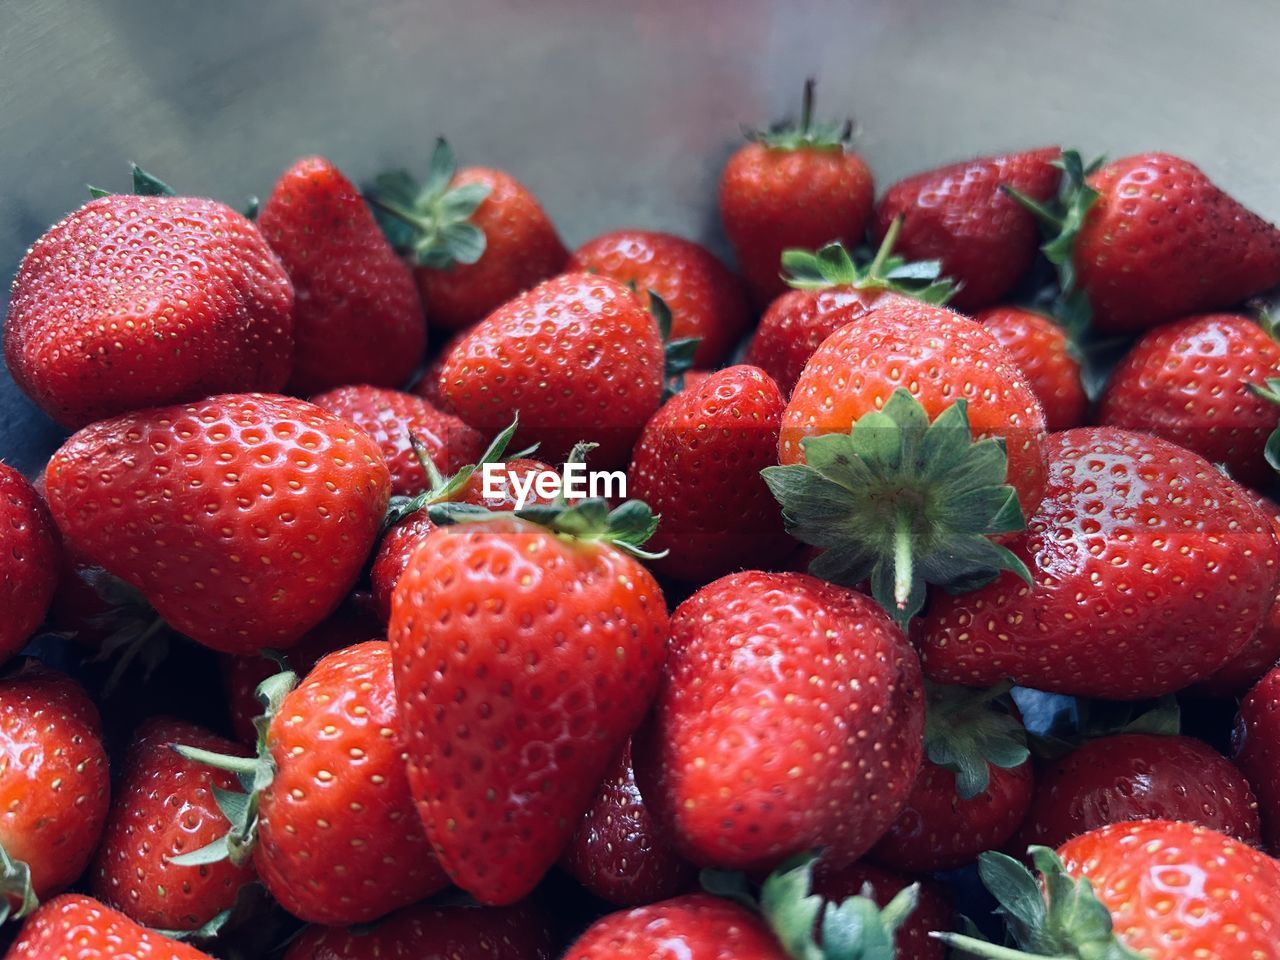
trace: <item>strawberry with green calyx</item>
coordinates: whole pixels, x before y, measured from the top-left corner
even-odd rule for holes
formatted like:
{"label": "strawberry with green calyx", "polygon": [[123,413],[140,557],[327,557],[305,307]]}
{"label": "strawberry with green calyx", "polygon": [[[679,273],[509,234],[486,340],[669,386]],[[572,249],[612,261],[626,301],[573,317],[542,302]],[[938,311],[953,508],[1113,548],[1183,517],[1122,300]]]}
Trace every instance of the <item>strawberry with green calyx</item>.
{"label": "strawberry with green calyx", "polygon": [[803,438],[804,462],[766,468],[762,474],[782,508],[787,529],[796,539],[823,549],[809,569],[818,577],[851,586],[869,580],[873,597],[903,627],[922,609],[928,582],[954,590],[973,589],[1007,570],[1029,581],[1026,564],[991,538],[1025,529],[1016,489],[1006,482],[1007,460],[1003,441],[995,438],[972,440],[965,399],[958,400],[930,422],[924,407],[906,389],[898,388],[882,409],[861,415],[848,432]]}

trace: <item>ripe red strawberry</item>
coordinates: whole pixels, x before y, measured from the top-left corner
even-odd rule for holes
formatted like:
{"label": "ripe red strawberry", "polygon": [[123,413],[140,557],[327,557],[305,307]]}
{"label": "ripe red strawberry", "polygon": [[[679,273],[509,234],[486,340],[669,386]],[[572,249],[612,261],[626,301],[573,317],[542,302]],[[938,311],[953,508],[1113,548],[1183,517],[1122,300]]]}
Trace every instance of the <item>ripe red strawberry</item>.
{"label": "ripe red strawberry", "polygon": [[916,880],[864,862],[858,862],[836,869],[827,869],[820,859],[815,866],[812,891],[828,903],[841,903],[850,897],[859,896],[868,887],[875,903],[882,908],[887,907],[897,895],[914,883],[918,885],[917,902],[895,933],[894,942],[897,960],[943,960],[947,951],[942,942],[930,936],[933,931],[952,930],[954,909],[946,886],[934,880]]}
{"label": "ripe red strawberry", "polygon": [[1046,426],[1049,431],[1056,432],[1080,426],[1085,420],[1089,402],[1081,378],[1081,362],[1074,353],[1074,346],[1062,328],[1048,318],[1032,311],[1016,307],[997,307],[978,314],[975,318],[1006,350],[1024,375],[1044,410]]}
{"label": "ripe red strawberry", "polygon": [[[483,903],[509,904],[529,893],[566,847],[607,771],[646,711],[658,681],[668,626],[663,593],[634,555],[657,523],[643,505],[632,500],[607,515],[605,502],[592,499],[571,507],[558,504],[541,510],[549,528],[502,516],[433,532],[418,546],[396,586],[389,629],[410,784],[429,837],[450,879]],[[431,508],[435,523],[449,516],[447,504]]]}
{"label": "ripe red strawberry", "polygon": [[1229,314],[1211,314],[1186,319],[1154,329],[1144,335],[1114,371],[1101,398],[1100,423],[1160,436],[1195,452],[1214,463],[1224,464],[1235,480],[1257,486],[1274,475],[1263,454],[1268,437],[1280,424],[1280,406],[1253,392],[1251,385],[1262,386],[1268,378],[1280,377],[1280,347],[1268,329],[1245,317]]}
{"label": "ripe red strawberry", "polygon": [[570,258],[565,270],[599,274],[635,287],[642,301],[648,305],[648,290],[658,293],[673,314],[672,337],[700,339],[693,362],[700,367],[713,367],[724,359],[746,331],[751,319],[743,283],[703,246],[671,234],[640,230],[621,230],[601,235],[578,248]]}
{"label": "ripe red strawberry", "polygon": [[775,384],[759,368],[736,366],[713,373],[694,388],[687,388],[664,404],[649,421],[636,445],[628,471],[630,495],[649,504],[662,519],[648,549],[668,552],[650,565],[662,575],[701,584],[733,570],[767,565],[796,546],[785,533],[777,507],[759,471],[775,463],[784,402]]}
{"label": "ripe red strawberry", "polygon": [[832,332],[869,310],[890,305],[906,297],[940,306],[954,294],[954,284],[940,276],[938,263],[910,263],[892,252],[901,224],[891,225],[873,258],[865,265],[858,265],[840,243],[829,244],[813,254],[803,250],[786,250],[782,255],[785,283],[793,288],[776,299],[766,310],[749,346],[745,360],[760,367],[772,376],[786,397],[790,395],[808,359]]}
{"label": "ripe red strawberry", "polygon": [[967,313],[999,302],[1029,270],[1036,255],[1038,234],[1035,217],[1001,189],[1008,185],[1036,202],[1049,202],[1057,193],[1062,171],[1054,163],[1061,155],[1060,147],[1047,148],[964,161],[911,176],[890,186],[877,204],[874,229],[877,238],[883,238],[896,218],[902,218],[902,232],[897,244],[898,253],[912,260],[940,260],[942,272],[960,284],[951,306]]}
{"label": "ripe red strawberry", "polygon": [[445,364],[454,348],[465,335],[464,331],[452,335],[441,345],[424,369],[421,376],[410,391],[420,396],[436,409],[445,412],[450,412],[448,405],[441,391],[440,376]]}
{"label": "ripe red strawberry", "polygon": [[579,440],[598,442],[592,463],[602,468],[623,465],[646,420],[660,405],[664,373],[664,351],[658,325],[628,288],[604,277],[575,273],[561,275],[508,302],[470,330],[449,355],[440,376],[441,391],[449,408],[470,425],[491,436],[510,422],[513,412],[519,412],[518,446],[539,441],[541,454],[554,461],[562,459]]}
{"label": "ripe red strawberry", "polygon": [[1060,201],[1048,206],[1030,203],[1052,235],[1043,250],[1060,269],[1065,292],[1084,299],[1096,329],[1113,333],[1137,332],[1186,315],[1229,308],[1280,283],[1280,231],[1226,194],[1192,163],[1167,154],[1153,153],[1122,158],[1095,170],[1086,170],[1075,151],[1065,151],[1062,160],[1066,176]]}
{"label": "ripe red strawberry", "polygon": [[564,960],[729,960],[785,960],[788,956],[762,919],[742,906],[707,894],[693,894],[605,916],[590,927],[565,953]]}
{"label": "ripe red strawberry", "polygon": [[29,250],[15,278],[4,332],[6,361],[15,381],[39,407],[64,426],[73,428],[140,408],[189,401],[222,392],[281,389],[290,374],[293,350],[293,289],[284,270],[252,222],[216,201],[186,197],[114,195],[93,200],[48,230]]}
{"label": "ripe red strawberry", "polygon": [[83,873],[99,840],[109,807],[109,777],[97,710],[82,688],[70,678],[45,667],[31,666],[0,680],[0,756],[7,758],[0,768],[0,915],[22,917],[34,909],[36,898],[45,899],[65,889]]}
{"label": "ripe red strawberry", "polygon": [[650,813],[636,783],[632,761],[630,742],[602,782],[591,807],[584,816],[561,861],[566,870],[593,895],[621,906],[640,905],[670,898],[690,890],[697,880],[697,870],[673,850],[668,839]]}
{"label": "ripe red strawberry", "polygon": [[[383,629],[375,617],[354,603],[345,603],[328,618],[304,635],[287,653],[288,666],[304,678],[324,655],[367,641],[383,639]],[[253,721],[262,714],[263,708],[257,696],[258,687],[263,681],[280,672],[279,660],[263,655],[234,656],[224,654],[220,659],[228,711],[231,718],[232,731],[240,742],[250,744],[256,742],[259,734]]]}
{"label": "ripe red strawberry", "polygon": [[529,906],[483,907],[464,905],[423,905],[410,906],[383,920],[370,930],[311,926],[292,942],[282,960],[551,960],[556,956],[545,919]]}
{"label": "ripe red strawberry", "polygon": [[379,532],[389,497],[390,479],[375,442],[356,427],[307,402],[279,396],[249,394],[214,397],[192,405],[153,409],[94,424],[68,439],[48,464],[46,482],[51,511],[69,547],[139,589],[165,620],[178,631],[217,650],[245,654],[263,647],[287,647],[327,616],[350,590]]}
{"label": "ripe red strawberry", "polygon": [[437,410],[426,401],[410,393],[364,385],[344,387],[313,397],[312,402],[359,427],[377,442],[391,475],[393,495],[412,496],[429,487],[430,483],[418,454],[413,448],[412,439],[417,439],[441,473],[452,474],[463,466],[477,461],[486,447],[482,435],[453,415]]}
{"label": "ripe red strawberry", "polygon": [[176,742],[219,752],[240,753],[238,746],[189,722],[155,717],[137,731],[125,757],[125,766],[90,875],[90,891],[93,896],[145,926],[169,930],[196,930],[232,906],[241,887],[255,878],[251,865],[236,866],[228,861],[188,868],[172,864],[171,858],[204,846],[227,832],[230,823],[217,805],[213,789],[232,790],[236,785],[235,776],[180,757],[171,747]]}
{"label": "ripe red strawberry", "polygon": [[42,497],[18,471],[0,462],[0,608],[5,612],[0,618],[0,663],[16,654],[44,620],[58,585],[62,559],[56,530]]}
{"label": "ripe red strawberry", "polygon": [[295,362],[288,383],[289,392],[306,395],[348,384],[370,384],[396,388],[406,383],[422,358],[426,345],[426,327],[412,273],[388,243],[356,187],[329,161],[319,156],[297,160],[281,177],[257,218],[258,227],[287,270],[297,295],[294,313]]}
{"label": "ripe red strawberry", "polygon": [[1050,956],[1113,958],[1120,960],[1183,960],[1194,957],[1261,960],[1280,959],[1280,863],[1244,844],[1209,829],[1184,822],[1148,820],[1102,827],[1067,842],[1055,855],[1048,847],[1033,847],[1033,859],[1043,878],[1039,883],[1018,861],[1000,854],[985,854],[980,866],[984,881],[996,896],[1017,950],[954,934],[943,937],[966,955],[1013,960],[1019,957]]}
{"label": "ripe red strawberry", "polygon": [[1032,571],[1033,586],[1008,576],[961,596],[937,595],[924,621],[920,643],[926,675],[940,683],[992,684],[1006,678],[1042,690],[1111,699],[1138,699],[1178,691],[1216,671],[1246,644],[1264,620],[1275,597],[1280,552],[1268,521],[1244,490],[1198,456],[1155,437],[1098,426],[1051,435],[1044,446],[1049,466],[1048,491],[1027,532],[1011,547]]}
{"label": "ripe red strawberry", "polygon": [[373,199],[392,244],[409,253],[429,323],[448,330],[460,330],[479,321],[502,304],[562,270],[569,255],[547,215],[529,190],[504,171],[478,167],[458,169],[451,148],[440,138],[432,156],[424,185],[402,170],[379,177]]}
{"label": "ripe red strawberry", "polygon": [[815,249],[836,240],[852,247],[860,243],[872,214],[874,187],[872,173],[863,159],[849,148],[849,127],[814,123],[812,116],[814,83],[807,81],[801,118],[797,126],[784,125],[774,131],[752,134],[752,141],[731,156],[721,176],[719,196],[721,219],[743,274],[761,308],[787,289],[779,275],[781,254],[788,248]]}
{"label": "ripe red strawberry", "polygon": [[747,572],[727,576],[701,589],[678,607],[672,618],[667,665],[649,723],[634,743],[637,776],[646,801],[681,853],[702,866],[766,869],[792,854],[824,846],[835,863],[851,861],[865,853],[891,823],[905,802],[920,763],[924,705],[917,660],[904,635],[867,596],[800,574]]}
{"label": "ripe red strawberry", "polygon": [[928,690],[925,739],[925,758],[903,809],[871,851],[872,859],[902,871],[920,873],[955,868],[975,860],[980,853],[1001,846],[1022,822],[1032,798],[1034,778],[1025,732],[1012,704],[1003,695],[1005,685],[987,692],[935,687]]}
{"label": "ripe red strawberry", "polygon": [[181,746],[182,755],[237,773],[252,791],[223,840],[181,859],[186,864],[217,862],[224,856],[243,863],[252,851],[254,865],[266,889],[288,912],[308,922],[339,925],[365,923],[443,889],[448,883],[433,857],[415,813],[396,735],[401,726],[397,713],[388,645],[372,640],[325,656],[296,688],[288,689],[295,676],[281,673],[264,684],[260,693],[267,706],[259,758],[244,760]]}
{"label": "ripe red strawberry", "polygon": [[1185,736],[1136,733],[1124,733],[1091,740],[1061,759],[1043,764],[1038,771],[1035,795],[1024,823],[1009,848],[1020,855],[1032,844],[1055,847],[1078,835],[1112,823],[1149,819],[1178,820],[1196,823],[1255,846],[1261,842],[1257,802],[1247,780],[1233,764],[1202,741]]}
{"label": "ripe red strawberry", "polygon": [[144,960],[213,960],[208,954],[139,925],[124,915],[88,897],[76,894],[68,894],[47,902],[25,922],[18,937],[4,956],[9,960]]}
{"label": "ripe red strawberry", "polygon": [[1280,667],[1267,673],[1241,702],[1232,737],[1232,752],[1234,761],[1247,777],[1258,800],[1263,835],[1267,848],[1274,853],[1280,852]]}

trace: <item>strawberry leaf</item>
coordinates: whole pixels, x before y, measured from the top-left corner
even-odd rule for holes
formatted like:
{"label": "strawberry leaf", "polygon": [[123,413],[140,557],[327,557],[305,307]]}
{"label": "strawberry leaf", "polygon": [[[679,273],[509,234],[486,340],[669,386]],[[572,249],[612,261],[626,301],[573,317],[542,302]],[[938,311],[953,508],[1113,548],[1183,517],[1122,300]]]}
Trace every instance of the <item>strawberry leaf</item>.
{"label": "strawberry leaf", "polygon": [[130,163],[134,194],[145,196],[174,196],[175,192],[173,188],[152,174],[143,169],[135,163]]}
{"label": "strawberry leaf", "polygon": [[22,919],[38,909],[39,903],[31,883],[30,867],[24,861],[13,859],[0,845],[0,924],[10,920]]}

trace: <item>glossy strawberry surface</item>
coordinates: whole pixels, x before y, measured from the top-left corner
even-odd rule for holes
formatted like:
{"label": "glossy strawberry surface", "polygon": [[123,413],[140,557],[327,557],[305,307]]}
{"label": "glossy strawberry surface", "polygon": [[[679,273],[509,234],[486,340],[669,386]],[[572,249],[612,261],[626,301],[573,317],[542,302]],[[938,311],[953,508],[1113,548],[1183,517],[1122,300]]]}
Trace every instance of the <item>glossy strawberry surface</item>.
{"label": "glossy strawberry surface", "polygon": [[17,470],[0,463],[0,607],[5,613],[0,619],[0,660],[16,654],[44,620],[58,585],[62,561],[57,531],[44,501],[28,481]]}
{"label": "glossy strawberry surface", "polygon": [[565,960],[785,960],[787,954],[757,915],[732,902],[703,894],[694,894],[605,916],[590,927],[565,953]]}
{"label": "glossy strawberry surface", "polygon": [[10,960],[212,960],[208,954],[139,925],[124,915],[88,897],[76,894],[65,894],[46,903],[24,923],[18,936],[5,955]]}
{"label": "glossy strawberry surface", "polygon": [[1047,317],[1029,310],[1013,307],[996,307],[978,314],[975,318],[1005,349],[1026,378],[1043,409],[1047,429],[1056,432],[1085,424],[1089,403],[1082,379],[1081,362],[1073,352],[1071,341],[1060,327]]}

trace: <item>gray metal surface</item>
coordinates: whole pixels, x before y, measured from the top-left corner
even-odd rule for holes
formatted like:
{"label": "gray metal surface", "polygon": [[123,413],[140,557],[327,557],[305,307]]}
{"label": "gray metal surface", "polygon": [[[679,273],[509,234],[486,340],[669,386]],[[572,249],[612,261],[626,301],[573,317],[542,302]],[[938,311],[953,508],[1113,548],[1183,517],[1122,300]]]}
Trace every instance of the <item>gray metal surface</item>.
{"label": "gray metal surface", "polygon": [[[572,246],[608,228],[629,225],[665,228],[722,246],[716,222],[714,189],[719,166],[734,144],[739,122],[763,122],[792,107],[806,72],[818,75],[821,112],[854,112],[862,128],[861,147],[882,183],[939,162],[998,149],[1061,142],[1111,155],[1155,147],[1186,155],[1267,216],[1280,219],[1280,127],[1275,110],[1280,4],[1263,0],[1023,0],[718,0],[242,0],[0,0],[0,273],[10,277],[27,245],[51,222],[83,200],[85,182],[124,187],[127,160],[134,159],[184,190],[233,201],[268,190],[279,171],[300,153],[323,152],[359,180],[390,164],[423,166],[433,137],[447,132],[463,161],[507,167],[536,191]],[[0,377],[0,458],[34,470],[56,443],[57,433],[17,392],[6,374]]]}

